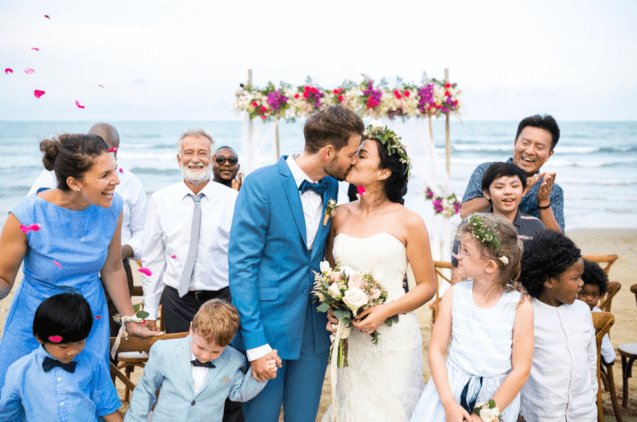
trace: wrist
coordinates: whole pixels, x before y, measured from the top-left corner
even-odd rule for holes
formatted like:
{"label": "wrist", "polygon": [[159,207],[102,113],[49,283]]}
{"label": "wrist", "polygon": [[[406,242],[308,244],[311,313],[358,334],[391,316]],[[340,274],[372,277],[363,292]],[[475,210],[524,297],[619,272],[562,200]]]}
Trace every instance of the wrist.
{"label": "wrist", "polygon": [[541,210],[547,209],[550,208],[551,204],[550,199],[549,201],[541,202],[538,201],[538,209]]}

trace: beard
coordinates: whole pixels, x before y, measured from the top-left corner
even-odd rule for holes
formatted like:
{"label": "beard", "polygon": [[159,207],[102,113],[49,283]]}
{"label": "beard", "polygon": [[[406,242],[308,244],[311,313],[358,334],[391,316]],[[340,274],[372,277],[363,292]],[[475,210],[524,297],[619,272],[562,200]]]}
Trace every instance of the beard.
{"label": "beard", "polygon": [[205,166],[195,167],[199,169],[203,169],[203,171],[199,170],[194,170],[187,167],[189,166],[181,166],[181,170],[183,178],[187,181],[193,183],[201,183],[210,180],[211,174],[211,165]]}
{"label": "beard", "polygon": [[347,166],[343,168],[338,166],[336,158],[322,169],[323,171],[332,177],[339,181],[344,181],[352,167],[349,163]]}

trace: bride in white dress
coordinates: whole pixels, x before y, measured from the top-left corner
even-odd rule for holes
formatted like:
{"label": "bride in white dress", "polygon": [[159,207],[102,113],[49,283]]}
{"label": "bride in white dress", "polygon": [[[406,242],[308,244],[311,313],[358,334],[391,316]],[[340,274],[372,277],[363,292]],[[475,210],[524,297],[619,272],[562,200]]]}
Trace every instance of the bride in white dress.
{"label": "bride in white dress", "polygon": [[[435,276],[427,230],[420,216],[403,206],[410,164],[398,137],[392,132],[375,128],[370,132],[368,127],[368,139],[361,144],[357,163],[349,172],[346,181],[364,188],[365,192],[358,201],[339,206],[333,220],[325,254],[332,265],[337,260],[357,271],[372,272],[388,292],[388,299],[384,304],[367,309],[355,322],[348,340],[348,367],[339,368],[335,397],[337,422],[400,422],[409,420],[424,388],[422,373],[423,356],[421,332],[414,310],[429,301],[435,293]],[[412,266],[417,285],[406,294],[403,285],[408,263]],[[394,315],[399,315],[399,321],[389,328],[383,322]],[[378,344],[374,346],[369,335],[376,330],[380,335]],[[323,417],[323,421],[331,421],[331,407]],[[328,323],[327,330],[335,332],[334,326]],[[338,322],[330,315],[330,322]]]}

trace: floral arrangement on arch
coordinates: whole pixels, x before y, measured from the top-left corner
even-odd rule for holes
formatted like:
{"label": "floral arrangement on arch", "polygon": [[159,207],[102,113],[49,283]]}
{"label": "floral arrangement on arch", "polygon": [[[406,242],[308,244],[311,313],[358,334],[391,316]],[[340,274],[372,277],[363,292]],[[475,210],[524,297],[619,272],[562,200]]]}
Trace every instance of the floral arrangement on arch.
{"label": "floral arrangement on arch", "polygon": [[422,84],[406,84],[398,77],[394,87],[390,87],[385,77],[378,82],[363,74],[362,82],[345,81],[337,88],[325,89],[313,83],[309,76],[304,85],[296,86],[281,82],[278,88],[270,81],[264,89],[255,88],[251,85],[244,86],[236,92],[237,99],[232,106],[236,112],[247,112],[251,119],[259,118],[265,121],[285,120],[293,121],[297,118],[307,117],[316,111],[334,104],[342,104],[352,109],[363,117],[381,118],[385,117],[391,120],[398,118],[405,120],[415,117],[439,117],[443,115],[460,115],[462,106],[459,100],[460,91],[455,83],[426,78]]}
{"label": "floral arrangement on arch", "polygon": [[461,202],[456,198],[455,192],[446,197],[437,196],[429,187],[425,187],[425,196],[427,200],[432,200],[433,205],[436,215],[441,214],[448,218],[449,218],[460,212]]}

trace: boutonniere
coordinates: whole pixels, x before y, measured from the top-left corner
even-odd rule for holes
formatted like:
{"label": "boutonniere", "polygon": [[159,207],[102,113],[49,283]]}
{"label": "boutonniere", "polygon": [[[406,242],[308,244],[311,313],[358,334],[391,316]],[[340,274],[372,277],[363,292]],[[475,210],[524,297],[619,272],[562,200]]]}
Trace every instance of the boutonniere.
{"label": "boutonniere", "polygon": [[334,199],[330,199],[327,203],[324,214],[323,225],[324,226],[326,226],[329,220],[329,218],[335,216],[336,212],[336,202]]}

